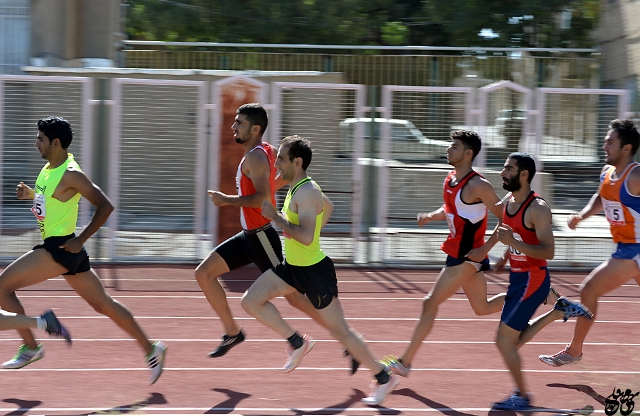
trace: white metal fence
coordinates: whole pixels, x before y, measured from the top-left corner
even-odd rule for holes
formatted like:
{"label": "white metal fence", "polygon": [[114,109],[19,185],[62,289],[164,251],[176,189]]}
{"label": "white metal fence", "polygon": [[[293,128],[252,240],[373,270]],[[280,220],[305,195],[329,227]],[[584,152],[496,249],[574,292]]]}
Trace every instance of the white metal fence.
{"label": "white metal fence", "polygon": [[[530,151],[543,169],[533,184],[553,207],[558,250],[555,265],[590,267],[608,256],[612,246],[603,217],[596,217],[575,233],[562,224],[568,212],[581,208],[597,188],[601,141],[611,118],[630,117],[625,90],[539,89],[535,92],[512,82],[500,82],[480,88],[384,86],[381,91],[363,85],[283,82],[263,83],[242,76],[252,83],[271,118],[266,138],[276,145],[283,136],[295,134],[311,139],[315,152],[309,172],[336,204],[336,210],[322,237],[324,248],[337,262],[358,263],[441,265],[444,258],[438,247],[447,234],[446,224],[435,223],[419,230],[415,223],[415,213],[434,209],[442,203],[442,181],[450,168],[443,159],[452,129],[476,128],[483,138],[483,150],[476,165],[502,194],[498,173],[508,152],[517,149]],[[60,114],[71,122],[76,134],[71,148],[84,170],[105,190],[117,207],[106,226],[88,243],[92,257],[103,261],[194,262],[202,259],[218,240],[220,211],[207,199],[206,191],[236,181],[231,175],[221,176],[217,166],[223,162],[239,163],[225,155],[221,132],[231,127],[223,125],[221,89],[231,78],[219,82],[120,78],[110,80],[75,77],[0,76],[0,147],[2,202],[0,209],[0,260],[8,262],[40,241],[27,201],[15,200],[15,184],[21,180],[32,185],[43,162],[33,148],[38,118]],[[79,226],[86,225],[92,210],[83,202]]]}
{"label": "white metal fence", "polygon": [[0,74],[19,74],[21,67],[28,64],[31,48],[30,44],[31,36],[30,0],[0,0]]}

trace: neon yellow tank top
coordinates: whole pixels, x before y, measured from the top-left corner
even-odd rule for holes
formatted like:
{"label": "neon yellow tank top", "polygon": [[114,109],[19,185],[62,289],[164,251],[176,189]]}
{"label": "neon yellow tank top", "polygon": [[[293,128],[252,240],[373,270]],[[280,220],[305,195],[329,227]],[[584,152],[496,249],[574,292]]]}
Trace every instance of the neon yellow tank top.
{"label": "neon yellow tank top", "polygon": [[65,236],[74,233],[77,225],[78,209],[78,203],[81,196],[79,192],[66,202],[62,202],[56,199],[52,196],[56,188],[60,182],[65,172],[70,168],[77,170],[82,170],[74,159],[73,154],[69,153],[65,162],[54,169],[50,169],[50,163],[47,163],[42,169],[36,181],[33,205],[31,209],[36,217],[41,234],[43,239],[54,236]]}
{"label": "neon yellow tank top", "polygon": [[[324,212],[324,210],[316,216],[316,225],[313,240],[311,244],[307,246],[284,234],[284,250],[287,263],[296,266],[308,266],[316,264],[326,257],[320,246],[320,234]],[[299,225],[299,219],[298,214],[293,212],[289,209],[290,201],[298,188],[308,182],[311,182],[311,178],[307,177],[299,182],[288,191],[283,205],[282,212],[291,224]]]}

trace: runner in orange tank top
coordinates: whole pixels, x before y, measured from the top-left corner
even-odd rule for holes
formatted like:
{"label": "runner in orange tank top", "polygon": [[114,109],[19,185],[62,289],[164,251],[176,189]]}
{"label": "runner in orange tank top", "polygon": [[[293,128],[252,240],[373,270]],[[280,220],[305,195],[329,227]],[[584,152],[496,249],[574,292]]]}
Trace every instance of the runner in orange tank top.
{"label": "runner in orange tank top", "polygon": [[[634,158],[640,144],[640,135],[632,120],[617,119],[610,122],[603,144],[605,163],[600,176],[600,186],[588,203],[579,213],[570,215],[568,219],[569,228],[574,229],[583,220],[604,211],[605,216],[609,223],[612,236],[617,248],[610,258],[597,267],[585,278],[580,287],[582,303],[597,316],[598,300],[599,298],[633,279],[640,285],[640,239],[638,230],[640,226],[636,221],[640,214],[640,170]],[[571,343],[558,353],[551,355],[543,355],[539,357],[544,363],[553,366],[561,366],[582,360],[583,346],[587,335],[594,321],[581,318],[577,321]]]}

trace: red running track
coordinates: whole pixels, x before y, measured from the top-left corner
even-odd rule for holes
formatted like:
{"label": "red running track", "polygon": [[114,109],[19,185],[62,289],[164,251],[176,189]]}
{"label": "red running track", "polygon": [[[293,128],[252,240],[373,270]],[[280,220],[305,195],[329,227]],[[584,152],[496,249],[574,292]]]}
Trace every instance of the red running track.
{"label": "red running track", "polygon": [[[248,335],[248,339],[222,358],[210,359],[206,354],[220,342],[221,326],[193,278],[193,267],[127,267],[98,269],[112,295],[130,308],[150,338],[164,340],[169,346],[165,372],[155,385],[149,386],[143,355],[136,343],[108,319],[97,314],[59,278],[20,291],[19,295],[31,316],[52,307],[75,336],[71,349],[62,340],[43,338],[47,357],[20,370],[3,370],[0,394],[0,415],[161,414],[331,415],[414,414],[478,415],[514,413],[490,411],[491,403],[505,398],[514,385],[493,342],[500,316],[476,317],[461,291],[441,306],[436,324],[417,355],[410,378],[403,379],[382,407],[369,407],[358,401],[368,393],[371,374],[366,368],[350,377],[340,344],[330,338],[329,333],[278,298],[275,303],[296,329],[317,339],[316,347],[293,373],[285,374],[280,370],[286,359],[286,343],[246,314],[239,305],[239,298],[259,272],[251,266],[224,276],[231,308]],[[633,281],[602,299],[598,318],[588,338],[582,362],[554,369],[538,361],[538,355],[558,352],[571,338],[575,320],[554,322],[521,350],[523,365],[536,407],[574,409],[592,406],[595,414],[604,414],[604,401],[615,387],[640,392],[640,288]],[[432,285],[438,271],[338,269],[340,297],[350,324],[365,335],[375,356],[402,353],[421,310],[421,299]],[[553,274],[553,285],[570,298],[577,298],[577,289],[585,274]],[[14,330],[0,333],[0,355],[8,360],[20,343]],[[506,290],[507,275],[487,274],[490,295]]]}

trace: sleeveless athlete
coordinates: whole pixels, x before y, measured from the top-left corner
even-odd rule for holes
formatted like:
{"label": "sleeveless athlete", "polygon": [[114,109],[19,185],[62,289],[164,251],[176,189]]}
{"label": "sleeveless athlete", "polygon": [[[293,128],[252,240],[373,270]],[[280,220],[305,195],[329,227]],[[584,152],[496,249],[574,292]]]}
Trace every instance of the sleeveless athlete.
{"label": "sleeveless athlete", "polygon": [[[503,222],[513,230],[515,239],[531,245],[537,245],[540,243],[534,229],[528,228],[525,224],[525,215],[526,211],[537,198],[541,197],[532,191],[514,214],[509,214],[508,206],[509,202],[505,203],[503,218]],[[522,272],[537,269],[548,265],[546,259],[538,259],[530,257],[512,247],[509,247],[509,259],[511,270],[515,272]]]}
{"label": "sleeveless athlete", "polygon": [[640,165],[638,162],[631,162],[616,179],[612,178],[615,167],[612,166],[601,174],[599,192],[603,205],[605,215],[610,225],[610,229],[614,243],[640,243],[640,196],[633,195],[629,192],[627,184],[630,173]]}
{"label": "sleeveless athlete", "polygon": [[463,178],[459,180],[457,184],[452,187],[451,182],[455,176],[455,170],[448,174],[444,182],[443,189],[444,209],[450,233],[445,242],[441,245],[441,249],[447,254],[457,259],[463,258],[468,252],[483,245],[487,224],[487,207],[481,202],[468,204],[461,200],[461,196],[462,190],[469,180],[476,176],[483,176],[473,170]]}
{"label": "sleeveless athlete", "polygon": [[[263,217],[261,208],[257,208],[241,207],[240,212],[240,219],[243,230],[252,230],[260,228],[268,224],[270,221]],[[272,146],[264,142],[252,149],[249,153],[258,149],[264,152],[267,156],[270,169],[269,177],[271,202],[275,205],[275,187],[276,169],[274,165],[276,156]],[[251,179],[242,173],[242,167],[246,156],[242,158],[238,168],[236,178],[236,183],[237,191],[239,196],[246,196],[255,194],[256,190]]]}
{"label": "sleeveless athlete", "polygon": [[81,170],[74,158],[73,154],[69,153],[67,158],[64,163],[57,167],[52,169],[49,162],[43,167],[36,181],[34,192],[35,192],[33,204],[31,210],[36,217],[43,240],[49,237],[66,236],[74,233],[77,225],[78,211],[78,205],[81,195],[78,193],[69,200],[65,202],[59,201],[52,196],[56,188],[60,182],[64,174],[68,169]]}
{"label": "sleeveless athlete", "polygon": [[[316,225],[313,240],[311,244],[307,246],[290,237],[284,232],[284,250],[286,262],[291,265],[298,266],[308,266],[316,264],[326,257],[320,246],[320,234],[324,212],[324,208],[316,217]],[[283,206],[282,211],[289,222],[296,225],[300,225],[298,214],[291,211],[289,208],[291,200],[296,191],[303,185],[309,182],[315,183],[308,176],[297,183],[297,184],[290,188],[286,196]]]}

